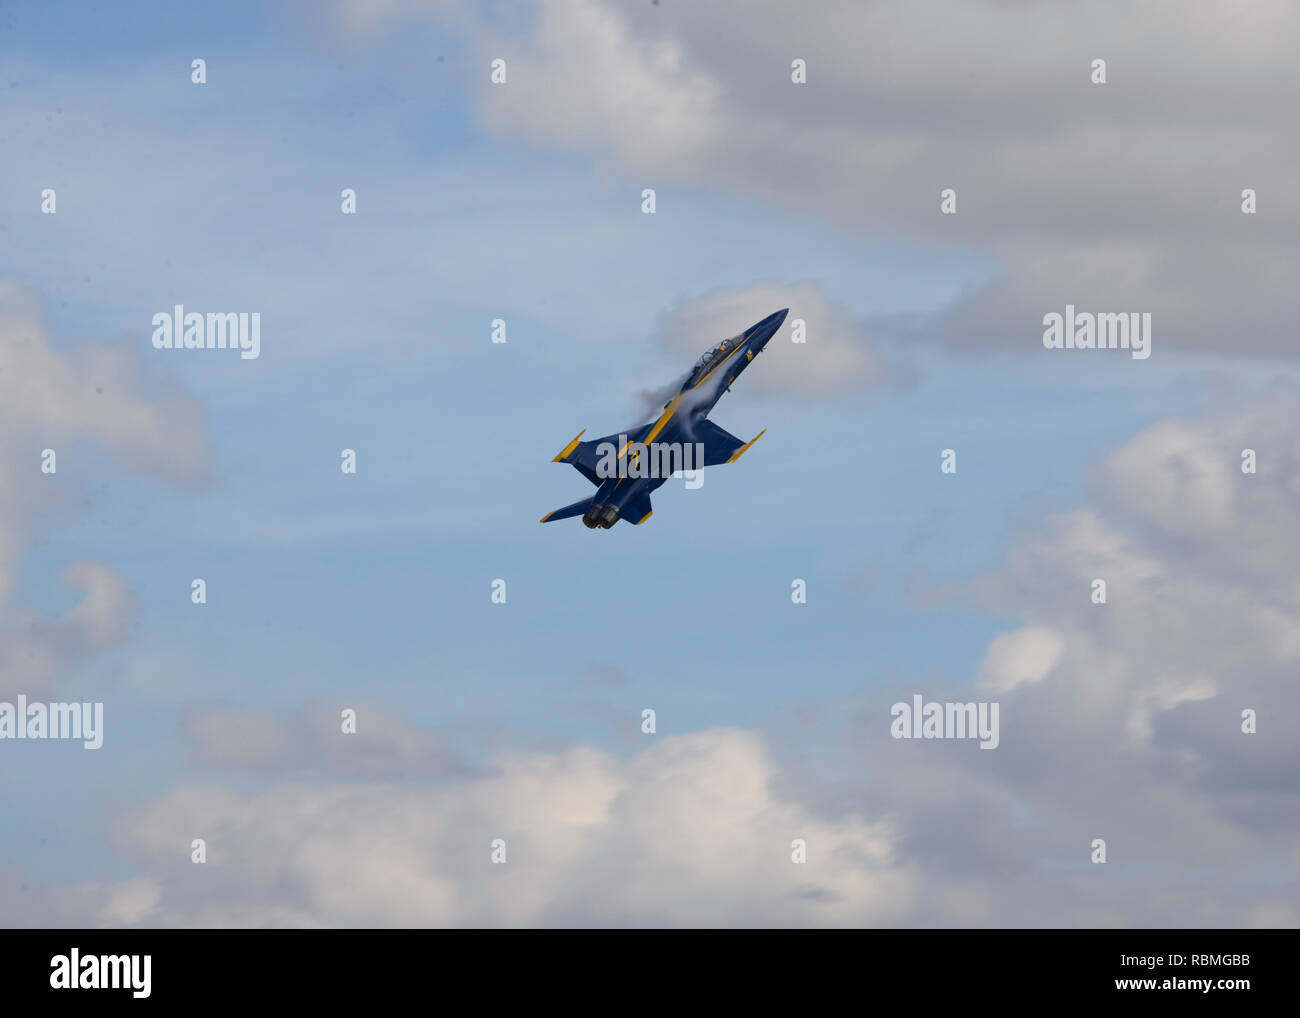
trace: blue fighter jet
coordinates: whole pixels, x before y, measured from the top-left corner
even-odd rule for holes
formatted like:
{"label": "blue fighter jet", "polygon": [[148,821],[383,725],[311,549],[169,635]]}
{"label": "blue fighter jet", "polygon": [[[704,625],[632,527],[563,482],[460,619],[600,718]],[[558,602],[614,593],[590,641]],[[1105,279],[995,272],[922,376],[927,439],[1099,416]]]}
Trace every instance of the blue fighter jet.
{"label": "blue fighter jet", "polygon": [[674,471],[734,462],[761,437],[765,430],[746,444],[707,419],[717,401],[774,335],[789,311],[785,308],[765,318],[738,336],[726,339],[704,353],[657,419],[621,434],[583,442],[581,431],[552,461],[571,464],[598,489],[590,496],[552,512],[541,518],[542,523],[580,516],[587,527],[609,529],[623,518],[638,526],[652,516],[651,495]]}

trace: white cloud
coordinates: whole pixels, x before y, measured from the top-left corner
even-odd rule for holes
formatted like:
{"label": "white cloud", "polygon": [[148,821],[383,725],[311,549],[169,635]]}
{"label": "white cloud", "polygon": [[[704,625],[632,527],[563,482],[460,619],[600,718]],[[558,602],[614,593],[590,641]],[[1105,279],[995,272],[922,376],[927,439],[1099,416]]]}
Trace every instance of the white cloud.
{"label": "white cloud", "polygon": [[[373,783],[322,786],[277,782],[255,794],[200,787],[180,788],[121,821],[116,832],[121,843],[148,863],[162,889],[160,900],[112,884],[86,890],[122,922],[127,899],[147,922],[163,925],[582,925],[594,923],[653,925],[824,925],[894,923],[904,915],[913,876],[897,859],[892,824],[851,815],[829,820],[772,791],[773,765],[756,736],[725,728],[661,739],[627,760],[584,748],[498,760],[499,774],[437,785]],[[186,848],[194,837],[207,838],[209,861],[203,868],[190,863]],[[507,841],[507,864],[492,865],[489,846],[496,837]],[[806,839],[808,864],[793,864],[791,842]]]}
{"label": "white cloud", "polygon": [[58,350],[51,344],[35,299],[13,282],[0,282],[0,426],[11,436],[26,439],[38,450],[89,438],[131,468],[177,483],[196,484],[206,479],[206,452],[201,409],[190,397],[177,389],[155,384],[147,394],[143,365],[135,349],[89,344],[70,350]]}
{"label": "white cloud", "polygon": [[105,895],[102,913],[103,925],[109,927],[134,926],[145,922],[156,910],[161,897],[161,889],[157,882],[147,877],[129,879],[115,886]]}
{"label": "white cloud", "polygon": [[36,693],[54,682],[77,660],[118,643],[126,636],[133,606],[133,601],[124,578],[103,563],[90,560],[76,560],[63,569],[63,579],[69,587],[82,592],[82,597],[65,615],[55,618],[43,617],[20,606],[10,605],[7,618],[0,624],[0,697],[17,693]]}
{"label": "white cloud", "polygon": [[[740,290],[719,290],[684,302],[659,320],[655,340],[689,363],[719,340],[738,334],[761,319],[782,308],[790,308],[786,322],[743,376],[743,386],[754,393],[774,395],[825,396],[843,395],[882,382],[890,369],[886,360],[872,344],[864,328],[845,307],[827,298],[815,285],[759,285]],[[805,342],[793,343],[791,332],[796,318],[805,322]]]}
{"label": "white cloud", "polygon": [[[124,638],[132,611],[126,580],[103,562],[80,560],[66,565],[62,578],[83,597],[65,616],[50,619],[23,607],[13,596],[20,560],[42,521],[78,491],[76,451],[85,442],[102,449],[125,468],[189,486],[203,481],[206,470],[206,442],[199,407],[180,391],[146,385],[141,364],[133,351],[94,345],[57,349],[51,342],[34,299],[14,283],[0,282],[0,432],[6,436],[0,447],[0,609],[0,693],[34,693],[55,680],[67,666],[81,656],[107,647]],[[57,472],[42,474],[43,451],[53,450]]]}
{"label": "white cloud", "polygon": [[[1278,130],[1297,86],[1297,65],[1285,44],[1300,28],[1300,10],[1282,0],[1265,0],[1231,11],[1213,0],[1138,5],[954,0],[898,6],[832,1],[812,15],[781,0],[660,6],[589,0],[539,0],[524,39],[486,21],[468,25],[480,62],[504,54],[518,71],[506,86],[479,85],[481,118],[501,136],[587,151],[648,182],[682,183],[773,200],[863,230],[982,250],[1002,271],[990,284],[962,295],[947,312],[920,323],[915,335],[956,346],[1034,349],[1043,314],[1071,301],[1083,309],[1153,312],[1156,350],[1185,348],[1294,352],[1285,328],[1300,258],[1291,239],[1300,223],[1300,204],[1288,176],[1300,152],[1295,134]],[[1240,214],[1241,191],[1249,186],[1259,194],[1259,215]],[[957,189],[958,214],[939,215],[939,191]],[[1108,84],[1091,84],[1091,60],[1108,60]],[[793,58],[807,60],[808,84],[790,83]],[[381,21],[387,5],[368,7]]]}
{"label": "white cloud", "polygon": [[1040,682],[1047,676],[1060,660],[1065,648],[1064,640],[1055,630],[1044,626],[1028,626],[996,637],[989,645],[977,669],[980,685],[995,692],[1007,692],[1021,685]]}
{"label": "white cloud", "polygon": [[620,12],[597,0],[572,0],[563,4],[540,4],[530,44],[522,47],[502,40],[491,53],[507,61],[507,84],[484,90],[480,110],[486,125],[504,133],[568,145],[611,147],[620,160],[649,167],[698,158],[713,146],[726,127],[719,119],[719,85],[702,69],[689,65],[681,43],[669,37],[635,39]]}
{"label": "white cloud", "polygon": [[[1300,910],[1277,903],[1300,851],[1297,742],[1300,595],[1291,579],[1300,564],[1300,538],[1289,525],[1299,411],[1283,397],[1193,422],[1157,423],[1098,463],[1092,504],[1049,517],[1018,538],[998,567],[950,590],[1021,624],[988,643],[973,677],[1001,701],[1000,746],[986,753],[970,742],[903,741],[888,737],[893,687],[831,703],[806,703],[763,736],[724,728],[658,739],[625,760],[586,747],[504,756],[480,772],[441,768],[431,736],[393,719],[358,760],[324,759],[325,735],[309,710],[260,719],[255,712],[217,711],[188,729],[210,761],[232,761],[244,745],[231,720],[273,747],[240,763],[267,773],[261,790],[182,786],[120,818],[114,838],[151,883],[80,886],[80,910],[67,905],[69,888],[55,889],[58,920],[176,925],[922,925],[1173,926],[1300,925]],[[1189,483],[1178,468],[1162,474],[1170,451],[1234,491],[1213,490],[1216,508],[1190,530],[1155,507],[1177,508],[1166,489]],[[1235,536],[1272,542],[1270,559],[1230,559],[1219,545]],[[1254,475],[1225,472],[1247,440],[1269,467]],[[210,861],[200,874],[185,850],[195,836],[207,839]],[[312,768],[337,775],[332,781],[288,781],[286,771]],[[1102,868],[1089,862],[1092,839],[1105,838],[1111,862]],[[508,865],[495,868],[488,859],[493,838],[507,841]],[[809,865],[790,863],[792,839],[807,839]],[[1258,734],[1241,733],[1241,709],[1258,711]],[[1108,603],[1094,604],[1089,580],[1107,578]]]}

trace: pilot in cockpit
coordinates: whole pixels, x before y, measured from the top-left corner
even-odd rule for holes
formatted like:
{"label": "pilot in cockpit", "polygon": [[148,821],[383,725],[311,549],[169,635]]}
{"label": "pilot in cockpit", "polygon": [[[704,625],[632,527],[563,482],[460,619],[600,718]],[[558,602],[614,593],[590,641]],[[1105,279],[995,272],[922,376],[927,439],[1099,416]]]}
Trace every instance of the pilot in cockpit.
{"label": "pilot in cockpit", "polygon": [[731,350],[735,343],[735,339],[726,339],[704,353],[696,363],[684,388],[692,388],[704,378],[715,364]]}

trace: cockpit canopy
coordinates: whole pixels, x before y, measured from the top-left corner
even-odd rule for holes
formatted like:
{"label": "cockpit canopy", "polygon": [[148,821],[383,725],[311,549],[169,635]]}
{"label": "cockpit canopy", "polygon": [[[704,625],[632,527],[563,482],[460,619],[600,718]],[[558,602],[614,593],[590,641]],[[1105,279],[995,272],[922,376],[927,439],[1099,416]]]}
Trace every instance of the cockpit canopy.
{"label": "cockpit canopy", "polygon": [[722,341],[707,351],[700,357],[683,387],[684,390],[693,388],[719,363],[732,351],[739,341],[740,337],[733,337]]}

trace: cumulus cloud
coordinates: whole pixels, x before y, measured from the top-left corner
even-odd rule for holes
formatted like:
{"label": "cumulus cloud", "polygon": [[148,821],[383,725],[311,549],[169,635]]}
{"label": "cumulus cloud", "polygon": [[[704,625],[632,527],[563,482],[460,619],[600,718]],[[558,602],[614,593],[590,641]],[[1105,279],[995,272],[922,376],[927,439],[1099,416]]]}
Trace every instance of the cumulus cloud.
{"label": "cumulus cloud", "polygon": [[[639,37],[617,9],[597,0],[576,0],[566,4],[540,4],[529,45],[506,48],[509,79],[521,87],[502,89],[481,107],[485,122],[499,131],[550,143],[598,147],[631,164],[657,166],[665,161],[701,158],[713,149],[725,127],[720,84],[705,69],[691,64],[682,41],[669,35]],[[565,106],[582,110],[582,116],[559,116]]]}
{"label": "cumulus cloud", "polygon": [[[680,357],[693,359],[722,338],[732,337],[782,307],[791,309],[787,321],[744,375],[746,390],[768,395],[823,396],[843,395],[880,383],[890,371],[891,365],[872,343],[865,328],[845,307],[826,297],[816,285],[771,285],[735,290],[720,290],[683,302],[660,319],[655,334],[656,341]],[[805,328],[804,343],[792,342],[794,320],[803,320]],[[892,368],[897,371],[902,361],[896,358]]]}
{"label": "cumulus cloud", "polygon": [[35,298],[13,282],[0,282],[0,425],[9,435],[53,447],[81,439],[90,439],[129,468],[178,484],[196,485],[206,480],[206,445],[201,408],[189,395],[172,386],[148,382],[137,351],[88,343],[70,351],[52,346]]}
{"label": "cumulus cloud", "polygon": [[[260,773],[261,787],[181,786],[119,821],[116,842],[144,872],[128,880],[54,890],[49,914],[22,907],[5,913],[119,925],[683,925],[700,924],[1300,925],[1288,892],[1300,849],[1300,750],[1291,721],[1300,714],[1300,541],[1293,522],[1300,475],[1300,413],[1284,398],[1199,420],[1168,420],[1145,430],[1097,465],[1086,505],[1047,517],[1018,538],[995,569],[944,591],[1017,624],[991,641],[973,671],[975,691],[929,688],[930,698],[997,696],[1003,709],[999,749],[888,739],[890,689],[801,710],[816,740],[778,729],[767,739],[726,729],[658,739],[627,760],[584,748],[501,757],[490,772],[460,772],[439,741],[392,718],[360,726],[355,757],[334,755],[334,719],[213,707],[188,714],[183,731],[204,761]],[[1299,258],[1292,243],[1300,207],[1287,175],[1299,142],[1276,128],[1296,91],[1294,6],[1148,5],[968,2],[910,7],[832,4],[815,20],[788,3],[659,6],[547,0],[523,41],[477,31],[484,50],[510,59],[511,85],[482,93],[482,117],[502,135],[600,152],[642,174],[748,193],[820,213],[847,227],[976,247],[999,264],[1000,276],[909,331],[938,343],[980,347],[1036,345],[1041,315],[1064,305],[1155,312],[1157,353],[1168,334],[1174,347],[1282,352]],[[195,406],[182,396],[145,397],[132,357],[97,348],[75,355],[52,348],[29,301],[9,290],[0,322],[0,426],[19,440],[0,447],[0,600],[6,595],[43,498],[30,451],[56,441],[94,440],[124,463],[179,483],[194,480],[202,442]],[[810,322],[807,351],[775,342],[750,377],[770,391],[820,393],[865,387],[880,378],[879,337],[809,287],[706,294],[665,317],[661,340],[688,355],[783,305]],[[129,618],[125,585],[100,563],[77,563],[67,576],[86,596],[58,628],[0,624],[10,677],[56,675],[62,646],[105,647]],[[348,23],[367,28],[425,11],[423,3],[347,1]],[[1090,85],[1086,66],[1098,54],[1110,61],[1110,84]],[[1239,214],[1241,187],[1260,191],[1261,215]],[[938,190],[958,189],[959,215],[938,215]],[[494,868],[487,857],[492,838],[507,839],[510,863]],[[789,84],[791,57],[809,60],[809,85]],[[188,862],[191,838],[208,839],[208,866]],[[808,840],[809,866],[789,863],[792,838]],[[1107,866],[1087,861],[1095,837],[1108,840]],[[1258,712],[1258,734],[1241,733],[1242,709]],[[1242,449],[1257,451],[1258,473],[1240,471]],[[1106,580],[1107,603],[1091,600],[1093,580]]]}
{"label": "cumulus cloud", "polygon": [[[135,881],[82,888],[102,922],[138,921],[158,925],[773,925],[823,925],[897,922],[904,914],[913,878],[909,867],[896,860],[894,831],[888,819],[847,815],[829,819],[772,790],[773,764],[757,736],[729,728],[661,739],[631,758],[619,759],[587,748],[503,757],[494,775],[437,785],[273,783],[259,792],[241,793],[218,787],[182,787],[123,819],[116,832],[122,846],[149,864],[148,885]],[[208,864],[192,865],[186,848],[196,836],[208,842]],[[491,844],[497,837],[506,841],[507,863],[491,863]],[[792,841],[807,842],[808,864],[791,863]]]}
{"label": "cumulus cloud", "polygon": [[[1022,625],[993,639],[979,664],[975,696],[928,691],[931,698],[995,698],[1000,702],[1001,747],[973,757],[954,744],[886,744],[854,734],[850,756],[913,804],[905,809],[878,789],[844,789],[845,798],[863,808],[897,807],[905,858],[934,854],[942,826],[958,829],[961,859],[945,858],[947,877],[987,908],[970,914],[971,921],[1087,923],[1098,921],[1144,925],[1300,923],[1300,911],[1273,906],[1283,887],[1263,874],[1290,872],[1300,854],[1300,753],[1292,733],[1300,702],[1294,676],[1300,663],[1299,536],[1292,525],[1300,416],[1289,399],[1275,398],[1201,420],[1164,421],[1147,428],[1096,465],[1092,504],[1049,516],[1018,539],[999,566],[946,592]],[[868,697],[850,710],[856,730],[888,721],[885,699]],[[954,916],[943,898],[918,903],[918,913],[941,923]],[[1092,838],[1106,839],[1111,865],[1093,867],[1086,859]],[[1258,453],[1259,473],[1242,472],[1242,449]],[[1258,713],[1258,734],[1241,732],[1246,708]],[[1095,579],[1106,581],[1106,603],[1092,600]]]}
{"label": "cumulus cloud", "polygon": [[[12,282],[0,282],[0,432],[6,436],[0,447],[0,609],[0,695],[41,690],[80,657],[112,645],[126,636],[132,602],[124,579],[106,564],[88,559],[67,564],[62,579],[82,597],[66,615],[52,619],[17,602],[14,589],[20,561],[42,521],[69,500],[68,489],[76,490],[74,453],[81,442],[96,445],[124,467],[188,487],[203,482],[208,461],[200,408],[183,392],[147,383],[137,356],[125,350],[92,344],[58,349],[51,342],[35,298]],[[55,453],[56,473],[41,472],[46,449]]]}
{"label": "cumulus cloud", "polygon": [[[1286,399],[1273,398],[1233,413],[1218,413],[1202,421],[1174,420],[1153,424],[1102,461],[1093,474],[1094,505],[1051,516],[1016,544],[1003,567],[974,581],[969,590],[984,605],[1067,635],[1046,685],[1078,699],[1075,706],[1094,716],[1112,709],[1124,714],[1146,700],[1167,710],[1191,696],[1211,695],[1210,685],[1243,698],[1286,687],[1284,676],[1300,659],[1296,620],[1300,612],[1300,537],[1291,523],[1300,459],[1295,436],[1300,420]],[[1256,474],[1242,471],[1242,451],[1253,448],[1259,464]],[[1090,592],[1095,579],[1106,581],[1106,604],[1094,604]]]}
{"label": "cumulus cloud", "polygon": [[1044,626],[1027,626],[1020,629],[997,636],[988,647],[977,669],[980,686],[995,692],[1007,692],[1021,685],[1042,681],[1058,663],[1064,651],[1064,642],[1061,636],[1052,629]]}
{"label": "cumulus cloud", "polygon": [[[1285,897],[1300,851],[1300,746],[1292,736],[1300,699],[1294,676],[1300,664],[1300,537],[1291,525],[1300,456],[1300,411],[1285,397],[1197,420],[1162,421],[1146,429],[1096,464],[1088,504],[1048,516],[1016,540],[995,568],[939,590],[1020,624],[990,640],[965,689],[896,677],[840,700],[801,703],[760,734],[723,729],[660,738],[626,759],[583,747],[503,755],[480,771],[440,771],[437,741],[400,723],[379,726],[368,764],[313,765],[316,781],[297,780],[287,758],[317,754],[330,733],[290,713],[267,719],[233,708],[214,709],[189,722],[187,732],[209,760],[260,770],[268,780],[257,790],[187,785],[139,806],[115,825],[116,844],[143,869],[133,880],[82,886],[50,893],[52,921],[178,925],[878,925],[1179,926],[1300,925],[1300,911]],[[919,692],[930,700],[996,699],[1000,707],[1000,745],[986,752],[972,741],[893,740],[889,705]],[[192,866],[184,848],[197,836],[208,841],[209,864]],[[495,867],[488,856],[493,838],[505,839],[509,863]],[[807,866],[789,861],[794,838],[808,843]],[[1258,473],[1241,472],[1243,446],[1256,451]],[[1107,864],[1089,861],[1097,837],[1107,842]],[[1242,711],[1257,714],[1257,733],[1242,733]],[[1093,601],[1094,579],[1107,581],[1106,603]]]}
{"label": "cumulus cloud", "polygon": [[[1141,4],[948,0],[922,5],[820,4],[815,18],[781,0],[683,5],[618,4],[607,0],[536,0],[531,30],[521,39],[482,22],[466,26],[482,59],[505,56],[513,75],[505,87],[482,86],[480,114],[500,136],[587,151],[637,175],[755,196],[819,214],[844,227],[980,251],[999,269],[989,283],[961,294],[949,309],[910,324],[903,334],[963,348],[1034,348],[1044,315],[1071,302],[1083,309],[1152,312],[1156,348],[1293,353],[1286,329],[1300,257],[1292,240],[1300,223],[1300,201],[1288,177],[1300,154],[1295,132],[1278,131],[1300,89],[1300,72],[1286,43],[1300,31],[1300,10],[1282,0],[1263,0],[1231,9],[1213,1]],[[1250,187],[1259,195],[1258,215],[1241,214],[1241,192]],[[940,215],[939,192],[957,190],[958,214]],[[348,2],[381,23],[392,6]],[[807,62],[807,84],[791,84],[791,61]],[[1092,84],[1091,62],[1106,59],[1108,83]]]}
{"label": "cumulus cloud", "polygon": [[5,643],[0,649],[0,696],[10,696],[19,692],[31,694],[49,686],[79,659],[121,642],[128,632],[133,600],[124,578],[108,566],[92,560],[78,560],[65,567],[62,577],[67,585],[82,595],[72,609],[62,616],[50,618],[21,607],[13,607],[4,623],[0,624],[0,637]]}

